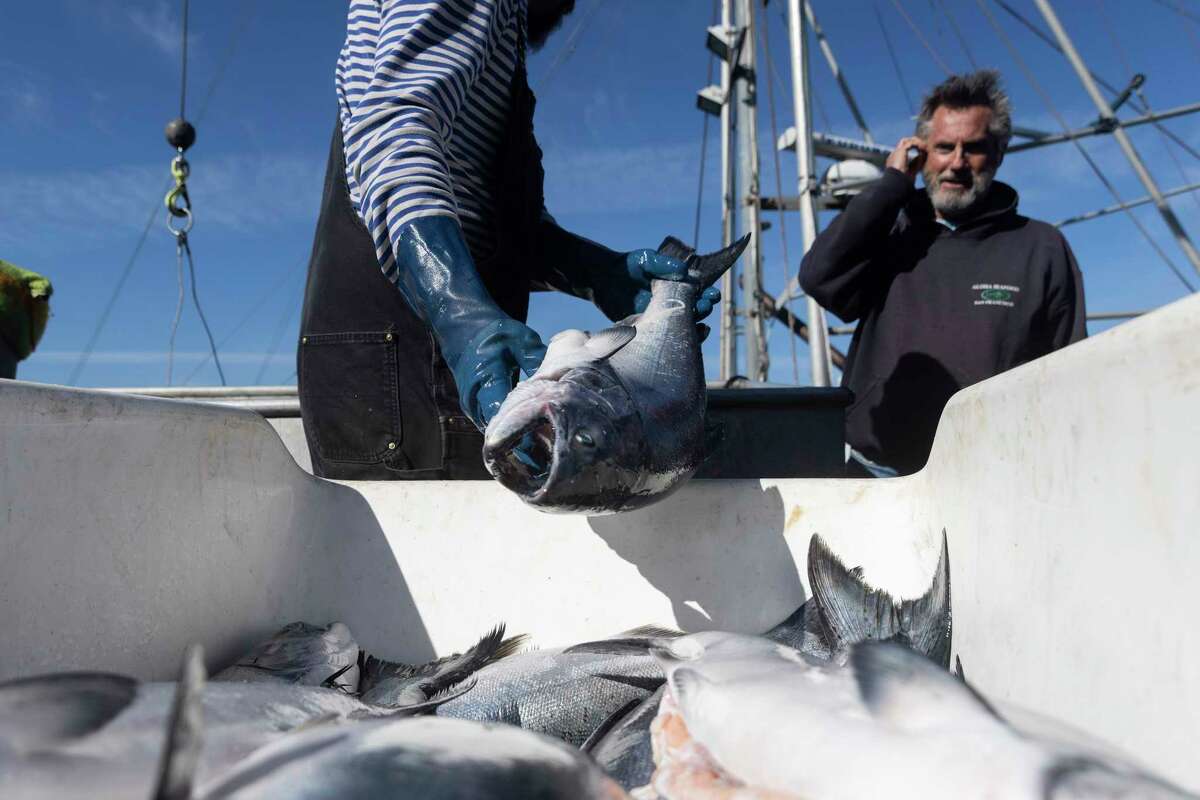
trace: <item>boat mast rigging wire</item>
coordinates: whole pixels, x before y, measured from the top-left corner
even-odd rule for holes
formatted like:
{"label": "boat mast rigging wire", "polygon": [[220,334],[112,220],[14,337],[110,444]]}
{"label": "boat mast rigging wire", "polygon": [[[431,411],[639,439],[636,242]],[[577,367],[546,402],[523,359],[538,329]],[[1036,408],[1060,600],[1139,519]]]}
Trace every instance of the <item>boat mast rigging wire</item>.
{"label": "boat mast rigging wire", "polygon": [[[102,333],[128,280],[160,212],[160,201],[156,196],[147,216],[146,221],[133,248],[120,273],[89,337],[66,381],[66,385],[77,385],[80,377],[87,365]],[[199,123],[205,118],[216,91],[242,39],[242,35],[248,27],[255,0],[245,0],[238,24],[233,30],[218,67],[210,81],[196,119]],[[159,193],[164,192],[172,185],[172,179],[167,179]]]}
{"label": "boat mast rigging wire", "polygon": [[916,108],[904,77],[890,38],[883,20],[882,15],[877,1],[873,3],[874,12],[899,84],[911,113],[915,116]]}
{"label": "boat mast rigging wire", "polygon": [[898,0],[891,0],[892,4],[902,17],[910,29],[929,54],[939,68],[948,76],[954,74],[953,70],[949,68],[936,50],[927,40],[924,36]]}
{"label": "boat mast rigging wire", "polygon": [[[1065,53],[1060,45],[1056,42],[1051,34],[1041,29],[1037,24],[1026,17],[1004,0],[993,1],[1019,22],[1044,43],[1065,57]],[[1200,153],[1186,142],[1155,119],[1147,119],[1159,132],[1195,158],[1200,160]],[[1118,94],[1118,89],[1110,82],[1088,69],[1092,78],[1113,95]],[[1149,107],[1140,100],[1130,98],[1130,105],[1142,115],[1152,117]],[[1041,142],[1033,142],[1031,146],[1040,146]]]}
{"label": "boat mast rigging wire", "polygon": [[[1018,66],[1029,83],[1065,132],[1069,133],[1069,126],[1049,95],[1037,80],[1031,70],[987,6],[985,0],[976,0],[978,6],[1000,40]],[[1125,208],[1126,215],[1154,250],[1190,292],[1194,291],[1191,284],[1178,267],[1162,249],[1130,209]],[[1115,187],[1095,162],[1087,151],[1077,139],[1071,138],[1071,142],[1078,150],[1097,177],[1119,204],[1125,206],[1125,202]],[[1003,0],[996,0],[999,4],[1004,5]]]}
{"label": "boat mast rigging wire", "polygon": [[171,386],[175,339],[182,310],[183,291],[183,261],[186,254],[193,302],[209,343],[211,352],[222,386],[227,385],[213,336],[203,311],[198,294],[194,260],[189,240],[189,233],[195,223],[186,181],[190,175],[190,167],[184,155],[196,138],[195,128],[185,120],[188,22],[189,0],[182,0],[182,24],[180,116],[166,125],[166,138],[177,153],[171,164],[171,173],[175,184],[163,200],[168,211],[167,228],[176,240],[177,271],[179,279],[179,303],[172,323],[167,360],[167,385]]}
{"label": "boat mast rigging wire", "polygon": [[[1171,206],[1162,195],[1161,191],[1141,156],[1121,124],[1116,118],[1112,107],[1089,73],[1083,60],[1057,15],[1049,0],[1033,0],[1060,43],[1069,63],[1096,107],[1102,121],[1114,125],[1111,133],[1134,172],[1149,194],[1154,198],[1157,211],[1196,272],[1200,275],[1200,254]],[[1136,79],[1133,88],[1140,86],[1141,81]]]}
{"label": "boat mast rigging wire", "polygon": [[[1134,71],[1110,17],[1104,0],[1097,0],[1101,20],[1108,36],[1126,73],[1131,75]],[[1183,165],[1175,151],[1169,146],[1170,142],[1160,126],[1158,130],[1164,141],[1164,150],[1175,165],[1181,179],[1186,184],[1190,180]],[[1147,110],[1151,109],[1150,103],[1139,85],[1134,91]],[[1200,196],[1191,193],[1192,200],[1200,207]],[[1191,152],[1195,156],[1200,157],[1200,153]]]}
{"label": "boat mast rigging wire", "polygon": [[932,0],[938,11],[946,18],[970,65],[973,70],[978,71],[980,68],[968,43],[957,23],[955,18],[949,6],[944,3],[943,0]]}

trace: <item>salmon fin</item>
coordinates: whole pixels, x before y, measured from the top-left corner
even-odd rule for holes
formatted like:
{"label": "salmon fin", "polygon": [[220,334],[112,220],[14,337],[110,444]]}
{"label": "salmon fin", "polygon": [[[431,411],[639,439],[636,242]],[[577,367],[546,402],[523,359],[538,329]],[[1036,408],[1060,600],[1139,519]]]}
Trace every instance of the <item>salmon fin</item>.
{"label": "salmon fin", "polygon": [[203,658],[203,648],[199,645],[192,645],[186,650],[167,731],[167,736],[159,766],[158,782],[153,795],[154,800],[189,800],[203,744],[203,719],[202,696],[207,676]]}
{"label": "salmon fin", "polygon": [[380,703],[368,698],[368,694],[375,691],[387,680],[394,679],[409,683],[419,690],[426,700],[431,700],[460,683],[480,669],[519,650],[528,638],[523,635],[504,639],[505,625],[501,622],[463,653],[456,653],[421,665],[393,664],[368,656],[364,671],[362,699],[368,703],[397,710],[421,706],[425,703],[394,705],[390,703]]}
{"label": "salmon fin", "polygon": [[652,648],[659,644],[654,638],[636,637],[620,637],[581,643],[563,649],[563,654],[604,654],[613,655],[646,654]]}
{"label": "salmon fin", "polygon": [[619,637],[638,637],[673,638],[685,635],[684,632],[677,629],[651,624],[647,624],[628,629],[616,635]]}
{"label": "salmon fin", "polygon": [[617,325],[591,335],[584,346],[590,356],[596,360],[602,360],[610,357],[632,341],[636,335],[636,328],[628,325]]}
{"label": "salmon fin", "polygon": [[579,748],[584,752],[590,754],[604,737],[616,727],[626,716],[634,711],[645,700],[636,698],[629,701],[608,716],[588,737]]}

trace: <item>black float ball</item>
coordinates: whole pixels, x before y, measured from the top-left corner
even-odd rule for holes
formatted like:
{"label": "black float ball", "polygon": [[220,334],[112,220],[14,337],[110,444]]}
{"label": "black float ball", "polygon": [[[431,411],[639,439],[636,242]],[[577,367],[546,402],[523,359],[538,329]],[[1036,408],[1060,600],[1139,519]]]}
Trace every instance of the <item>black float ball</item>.
{"label": "black float ball", "polygon": [[196,134],[195,128],[187,121],[181,118],[176,118],[169,122],[165,129],[166,139],[171,146],[178,150],[186,150],[195,142]]}

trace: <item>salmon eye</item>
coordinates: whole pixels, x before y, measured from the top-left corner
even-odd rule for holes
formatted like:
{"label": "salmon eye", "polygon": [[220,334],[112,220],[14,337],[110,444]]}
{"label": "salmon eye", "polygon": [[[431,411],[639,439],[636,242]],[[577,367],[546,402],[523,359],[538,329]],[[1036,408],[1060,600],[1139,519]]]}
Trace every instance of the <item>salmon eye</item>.
{"label": "salmon eye", "polygon": [[588,433],[584,431],[580,431],[574,434],[574,441],[581,446],[590,448],[595,446],[595,442],[592,436]]}

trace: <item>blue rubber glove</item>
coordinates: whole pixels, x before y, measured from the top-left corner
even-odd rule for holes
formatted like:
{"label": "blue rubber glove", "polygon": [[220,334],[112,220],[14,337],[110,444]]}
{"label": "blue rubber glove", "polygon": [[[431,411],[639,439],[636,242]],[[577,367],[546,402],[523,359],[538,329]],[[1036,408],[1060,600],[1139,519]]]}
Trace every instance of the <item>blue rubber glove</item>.
{"label": "blue rubber glove", "polygon": [[[614,320],[644,311],[651,299],[651,281],[655,279],[680,280],[686,278],[687,268],[682,262],[651,249],[639,249],[623,254],[624,275],[618,270],[597,273],[593,279],[596,305]],[[719,289],[714,286],[705,289],[696,303],[696,319],[700,320],[709,315],[721,297]],[[631,310],[619,317],[609,314],[606,306],[616,311]]]}
{"label": "blue rubber glove", "polygon": [[398,267],[394,280],[409,304],[429,325],[454,376],[463,412],[483,431],[519,378],[518,369],[532,375],[544,357],[546,348],[535,331],[504,313],[489,295],[475,267],[457,222],[451,217],[425,217],[403,226],[392,241]]}
{"label": "blue rubber glove", "polygon": [[[686,277],[686,266],[680,262],[649,248],[620,253],[564,230],[546,214],[539,230],[538,277],[549,287],[592,301],[610,320],[617,321],[645,310],[651,297],[651,281],[655,279],[680,280]],[[696,302],[697,321],[707,316],[721,297],[719,289],[710,286]]]}

